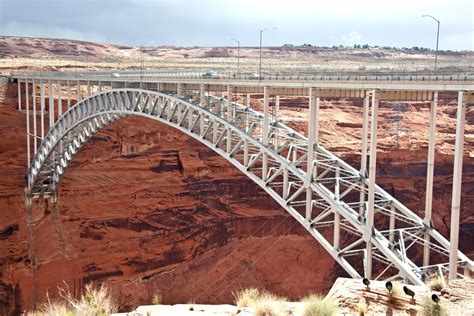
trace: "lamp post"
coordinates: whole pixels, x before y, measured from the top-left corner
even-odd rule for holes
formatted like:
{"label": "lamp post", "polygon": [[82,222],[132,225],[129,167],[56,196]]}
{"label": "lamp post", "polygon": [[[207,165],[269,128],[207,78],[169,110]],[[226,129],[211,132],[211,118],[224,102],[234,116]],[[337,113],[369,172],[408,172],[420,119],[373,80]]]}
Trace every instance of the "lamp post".
{"label": "lamp post", "polygon": [[259,69],[259,80],[263,79],[262,78],[261,74],[262,60],[262,35],[264,31],[272,29],[276,30],[278,28],[274,27],[271,27],[267,28],[260,30],[260,46]]}
{"label": "lamp post", "polygon": [[436,44],[435,61],[435,72],[437,69],[437,59],[438,51],[439,35],[440,25],[440,21],[434,17],[430,15],[422,15],[422,17],[427,17],[431,18],[435,21],[437,22],[437,39]]}
{"label": "lamp post", "polygon": [[228,39],[234,40],[237,44],[237,75],[239,75],[240,71],[240,41],[234,38],[230,37],[225,37]]}
{"label": "lamp post", "polygon": [[146,44],[150,44],[153,45],[154,43],[154,41],[151,41],[145,44],[141,44],[140,46],[141,54],[141,78],[140,87],[141,89],[143,85],[144,71],[144,52],[145,46]]}

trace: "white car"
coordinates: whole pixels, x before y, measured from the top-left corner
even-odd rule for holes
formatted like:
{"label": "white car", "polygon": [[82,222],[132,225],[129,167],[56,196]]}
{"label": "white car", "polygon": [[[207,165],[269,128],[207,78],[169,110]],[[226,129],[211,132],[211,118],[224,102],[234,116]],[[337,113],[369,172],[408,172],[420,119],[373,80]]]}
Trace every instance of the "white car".
{"label": "white car", "polygon": [[112,75],[111,76],[115,78],[119,78],[120,76],[120,74],[116,73],[112,73]]}
{"label": "white car", "polygon": [[217,78],[218,76],[217,72],[213,71],[208,71],[203,74],[202,75],[203,78]]}

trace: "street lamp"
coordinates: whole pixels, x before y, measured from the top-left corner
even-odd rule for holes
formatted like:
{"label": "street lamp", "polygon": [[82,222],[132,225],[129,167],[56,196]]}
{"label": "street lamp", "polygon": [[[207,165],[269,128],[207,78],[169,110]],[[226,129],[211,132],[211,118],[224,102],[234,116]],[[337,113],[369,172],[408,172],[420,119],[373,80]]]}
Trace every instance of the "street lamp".
{"label": "street lamp", "polygon": [[440,25],[440,21],[434,17],[430,15],[422,15],[422,17],[427,17],[431,18],[435,21],[437,22],[437,39],[436,44],[435,61],[435,72],[437,69],[437,59],[438,51],[439,35]]}
{"label": "street lamp", "polygon": [[225,37],[228,39],[234,40],[237,44],[237,75],[239,75],[240,69],[240,41],[234,38],[230,37]]}
{"label": "street lamp", "polygon": [[141,54],[141,77],[140,88],[142,88],[144,75],[144,53],[145,45],[148,44],[154,45],[154,41],[151,41],[145,44],[141,44],[140,46]]}
{"label": "street lamp", "polygon": [[264,31],[272,29],[276,30],[278,28],[274,27],[271,27],[267,28],[260,30],[260,49],[259,66],[259,80],[263,79],[262,78],[261,74],[262,60],[262,35]]}

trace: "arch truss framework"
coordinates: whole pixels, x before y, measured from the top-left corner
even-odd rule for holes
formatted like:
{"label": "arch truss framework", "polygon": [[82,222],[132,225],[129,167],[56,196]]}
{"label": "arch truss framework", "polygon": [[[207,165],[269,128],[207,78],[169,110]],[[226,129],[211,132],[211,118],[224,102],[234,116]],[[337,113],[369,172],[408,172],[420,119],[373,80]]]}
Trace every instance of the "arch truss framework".
{"label": "arch truss framework", "polygon": [[[147,89],[125,88],[113,88],[112,81],[109,86],[99,83],[94,91],[88,83],[85,92],[78,81],[75,87],[77,103],[72,105],[70,80],[66,82],[65,96],[61,80],[55,87],[51,81],[24,79],[27,126],[28,183],[26,189],[26,203],[31,205],[31,199],[40,196],[56,196],[56,186],[75,155],[94,134],[112,122],[131,115],[144,116],[175,128],[201,142],[225,158],[262,188],[303,226],[345,270],[353,278],[365,277],[391,280],[400,279],[422,286],[431,274],[445,275],[448,270],[450,279],[470,274],[474,268],[473,261],[458,250],[457,239],[449,241],[436,231],[431,222],[431,199],[432,195],[437,93],[431,93],[431,107],[426,209],[424,220],[375,184],[378,102],[387,93],[376,90],[361,90],[356,97],[363,98],[363,113],[361,169],[357,170],[340,159],[319,144],[319,104],[324,92],[316,88],[308,88],[309,100],[308,139],[282,123],[278,120],[279,99],[276,95],[271,114],[269,87],[263,87],[264,109],[262,114],[250,108],[249,94],[245,105],[232,102],[232,96],[236,90],[233,86],[227,85],[226,99],[205,92],[205,84],[200,84],[200,89],[186,92],[182,84],[176,84],[175,96]],[[458,117],[453,202],[460,199],[460,181],[462,161],[462,143],[466,106],[462,92],[458,94]],[[52,96],[46,106],[46,90],[51,97],[56,90],[56,102]],[[458,234],[459,218],[457,226],[450,229]],[[19,106],[21,110],[21,92],[19,87]],[[365,167],[370,156],[369,168]]]}

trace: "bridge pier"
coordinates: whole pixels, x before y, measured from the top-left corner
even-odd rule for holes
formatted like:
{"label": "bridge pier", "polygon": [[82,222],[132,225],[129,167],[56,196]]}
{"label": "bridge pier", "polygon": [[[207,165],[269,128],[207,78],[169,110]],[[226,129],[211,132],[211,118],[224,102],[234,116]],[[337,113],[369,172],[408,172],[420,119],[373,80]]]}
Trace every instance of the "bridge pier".
{"label": "bridge pier", "polygon": [[370,150],[369,173],[369,187],[368,204],[366,228],[366,255],[365,278],[372,279],[372,245],[371,238],[373,234],[374,224],[375,191],[376,167],[377,136],[378,110],[378,102],[376,92],[376,90],[372,90],[372,102],[371,133]]}
{"label": "bridge pier", "polygon": [[28,169],[30,168],[31,164],[30,143],[30,124],[29,105],[29,88],[28,79],[25,79],[25,95],[26,101],[25,99],[26,113],[26,119],[27,139],[27,165]]}
{"label": "bridge pier", "polygon": [[463,100],[463,91],[458,91],[458,98],[457,114],[456,129],[455,154],[454,160],[453,181],[451,216],[450,243],[449,262],[449,280],[453,280],[457,278],[457,265],[458,255],[459,233],[460,206],[461,198],[462,172],[463,153],[464,143],[464,133],[466,110],[466,104]]}
{"label": "bridge pier", "polygon": [[[363,101],[363,114],[362,135],[361,154],[361,158],[360,173],[362,178],[366,180],[367,174],[367,160],[368,140],[369,118],[370,97],[368,91],[365,91],[365,95]],[[361,223],[365,222],[365,213],[366,209],[365,204],[365,199],[366,195],[365,190],[365,184],[362,180],[359,201],[359,216]]]}
{"label": "bridge pier", "polygon": [[316,123],[318,119],[316,115],[316,105],[315,88],[309,88],[309,106],[308,129],[308,139],[306,171],[307,178],[306,189],[306,206],[305,217],[307,221],[311,221],[312,211],[313,207],[312,194],[311,184],[313,171],[314,157],[314,148],[316,139],[315,131],[316,133]]}
{"label": "bridge pier", "polygon": [[429,246],[430,238],[429,231],[432,227],[432,194],[433,190],[434,168],[435,155],[436,139],[436,118],[437,112],[438,94],[439,93],[435,92],[431,104],[430,110],[429,133],[429,143],[428,152],[427,171],[426,190],[424,223],[427,230],[424,235],[423,262],[423,266],[429,266],[430,257],[430,250]]}
{"label": "bridge pier", "polygon": [[17,79],[18,96],[18,111],[21,111],[21,79]]}
{"label": "bridge pier", "polygon": [[[268,146],[269,144],[269,134],[268,136],[269,130],[269,87],[265,86],[264,89],[264,113],[262,131],[262,142],[264,146]],[[267,153],[263,153],[262,172],[262,180],[265,181],[267,180],[268,170],[268,157]]]}

